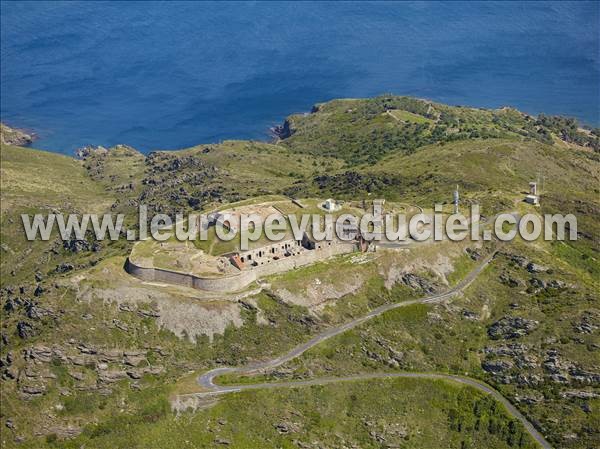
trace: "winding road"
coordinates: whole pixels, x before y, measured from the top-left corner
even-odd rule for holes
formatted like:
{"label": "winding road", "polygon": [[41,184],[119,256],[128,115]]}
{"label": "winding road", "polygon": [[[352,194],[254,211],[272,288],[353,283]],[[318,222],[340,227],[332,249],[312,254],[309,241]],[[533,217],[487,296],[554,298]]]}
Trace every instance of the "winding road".
{"label": "winding road", "polygon": [[214,383],[216,377],[226,374],[253,374],[269,370],[279,366],[299,356],[311,348],[326,340],[351,329],[373,318],[391,310],[416,304],[428,304],[439,303],[458,294],[468,287],[493,259],[497,253],[497,250],[485,258],[463,279],[455,286],[445,292],[407,301],[382,305],[372,310],[365,315],[344,324],[330,328],[277,358],[240,367],[222,367],[211,370],[199,376],[197,382],[206,391],[180,395],[184,397],[194,396],[198,397],[257,389],[286,388],[327,384],[341,382],[375,379],[396,378],[440,379],[456,382],[470,386],[490,395],[503,404],[510,415],[519,420],[534,439],[545,449],[552,449],[551,445],[521,413],[500,393],[492,387],[478,380],[463,376],[434,373],[418,373],[414,372],[392,373],[370,373],[351,376],[331,378],[319,378],[306,380],[221,386]]}

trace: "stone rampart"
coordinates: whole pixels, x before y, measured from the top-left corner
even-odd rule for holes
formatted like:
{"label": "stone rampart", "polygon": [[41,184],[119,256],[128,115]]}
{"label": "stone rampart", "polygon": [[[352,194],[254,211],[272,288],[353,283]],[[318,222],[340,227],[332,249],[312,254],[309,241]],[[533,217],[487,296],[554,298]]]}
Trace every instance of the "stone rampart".
{"label": "stone rampart", "polygon": [[261,277],[288,271],[326,259],[333,256],[351,253],[357,250],[356,242],[323,242],[323,246],[318,249],[303,251],[299,254],[286,257],[255,267],[249,267],[236,274],[214,278],[197,276],[193,274],[153,267],[145,267],[137,265],[128,258],[124,267],[126,272],[144,281],[163,282],[207,291],[228,292],[239,291]]}

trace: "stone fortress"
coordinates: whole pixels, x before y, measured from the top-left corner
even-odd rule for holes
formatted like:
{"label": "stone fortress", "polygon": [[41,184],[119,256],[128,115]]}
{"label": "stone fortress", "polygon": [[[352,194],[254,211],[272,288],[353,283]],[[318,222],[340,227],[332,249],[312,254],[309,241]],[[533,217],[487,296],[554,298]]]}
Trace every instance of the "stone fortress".
{"label": "stone fortress", "polygon": [[[374,246],[365,241],[357,230],[346,230],[349,240],[334,239],[329,241],[317,241],[304,232],[301,241],[290,237],[276,242],[266,241],[257,246],[244,251],[236,249],[218,254],[210,254],[198,248],[191,248],[183,242],[156,242],[149,240],[138,242],[125,264],[125,270],[130,274],[145,281],[169,283],[207,291],[220,292],[235,292],[243,289],[253,282],[263,277],[288,271],[339,255],[362,251],[374,250]],[[259,217],[258,223],[271,214],[279,215],[283,218],[286,213],[302,212],[319,214],[352,211],[349,206],[342,207],[341,203],[329,199],[324,202],[319,200],[313,207],[306,207],[298,200],[276,203],[263,203],[231,208],[209,214],[209,228],[219,222],[227,228],[242,232],[248,231],[240,227],[240,221],[234,218],[243,214],[253,214]],[[138,250],[137,246],[144,246],[146,252]],[[287,203],[294,204],[292,210]]]}
{"label": "stone fortress", "polygon": [[[169,283],[212,292],[237,292],[263,277],[288,271],[336,256],[356,252],[375,251],[377,247],[389,249],[406,247],[424,242],[392,242],[381,239],[376,242],[365,240],[357,227],[344,227],[344,240],[335,237],[331,240],[315,240],[306,231],[298,241],[288,232],[281,241],[259,240],[249,249],[241,251],[235,244],[218,243],[215,235],[206,246],[177,241],[157,242],[150,239],[136,243],[124,267],[129,274],[145,281]],[[254,215],[257,225],[263,226],[268,216],[277,216],[285,220],[286,215],[301,214],[340,215],[348,212],[359,218],[370,208],[377,208],[383,213],[384,199],[356,202],[339,202],[332,199],[323,200],[315,199],[299,200],[286,198],[272,201],[239,203],[208,214],[207,231],[219,224],[238,233],[250,232],[240,219],[241,215]],[[531,182],[529,193],[523,202],[539,205],[539,195],[536,182]],[[400,208],[407,216],[424,212],[421,207],[404,205]],[[452,213],[458,213],[460,199],[457,185],[452,198]],[[394,205],[388,203],[387,212],[400,212]]]}

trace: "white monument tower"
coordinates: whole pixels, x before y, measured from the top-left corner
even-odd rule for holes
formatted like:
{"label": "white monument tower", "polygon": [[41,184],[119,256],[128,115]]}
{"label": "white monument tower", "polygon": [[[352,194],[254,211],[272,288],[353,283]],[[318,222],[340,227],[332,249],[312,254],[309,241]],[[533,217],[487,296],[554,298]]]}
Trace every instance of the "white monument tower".
{"label": "white monument tower", "polygon": [[453,201],[454,209],[453,207],[454,212],[452,213],[457,214],[458,214],[459,200],[459,194],[458,185],[456,185],[456,189],[453,193]]}

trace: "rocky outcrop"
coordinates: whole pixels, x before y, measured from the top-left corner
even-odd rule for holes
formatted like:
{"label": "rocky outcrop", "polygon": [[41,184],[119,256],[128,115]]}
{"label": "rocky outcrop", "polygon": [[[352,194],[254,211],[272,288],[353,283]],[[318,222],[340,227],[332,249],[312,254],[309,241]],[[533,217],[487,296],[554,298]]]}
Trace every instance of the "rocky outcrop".
{"label": "rocky outcrop", "polygon": [[36,139],[35,135],[27,133],[21,130],[12,128],[4,124],[0,123],[0,141],[2,145],[6,145],[25,146],[29,145]]}
{"label": "rocky outcrop", "polygon": [[513,368],[513,363],[509,361],[503,360],[494,360],[490,361],[485,361],[481,364],[484,371],[488,372],[493,374],[500,373],[507,371]]}
{"label": "rocky outcrop", "polygon": [[76,254],[81,252],[90,251],[96,252],[100,250],[101,246],[100,242],[94,240],[90,244],[89,240],[72,238],[71,239],[63,241],[63,248],[66,250]]}
{"label": "rocky outcrop", "polygon": [[529,272],[532,273],[539,273],[548,271],[548,268],[532,262],[529,262],[526,267]]}
{"label": "rocky outcrop", "polygon": [[595,311],[585,311],[581,317],[579,321],[573,323],[573,327],[575,332],[579,333],[590,334],[594,333],[596,330],[600,328],[600,314]]}
{"label": "rocky outcrop", "polygon": [[87,145],[87,146],[82,147],[75,150],[75,154],[77,158],[84,160],[89,157],[93,155],[103,155],[107,153],[108,149],[102,146]]}
{"label": "rocky outcrop", "polygon": [[488,329],[488,334],[491,339],[513,339],[521,337],[528,334],[538,326],[539,322],[520,317],[505,317],[491,325]]}
{"label": "rocky outcrop", "polygon": [[436,288],[434,284],[428,280],[412,273],[407,273],[402,275],[401,280],[405,285],[414,290],[424,292],[430,294],[435,292]]}
{"label": "rocky outcrop", "polygon": [[524,286],[524,282],[521,280],[517,278],[513,277],[507,273],[502,273],[499,277],[500,281],[504,284],[510,287],[520,287]]}
{"label": "rocky outcrop", "polygon": [[270,129],[271,133],[278,139],[285,139],[291,137],[295,131],[289,119],[286,119],[282,125],[275,126]]}

